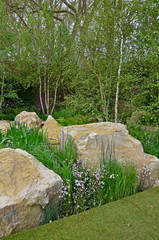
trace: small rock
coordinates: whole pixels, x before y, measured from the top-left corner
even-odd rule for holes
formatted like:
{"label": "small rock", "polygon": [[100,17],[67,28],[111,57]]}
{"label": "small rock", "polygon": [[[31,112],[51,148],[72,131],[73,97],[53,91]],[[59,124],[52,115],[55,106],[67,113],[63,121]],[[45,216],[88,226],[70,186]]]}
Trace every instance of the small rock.
{"label": "small rock", "polygon": [[29,129],[32,128],[41,128],[44,124],[43,122],[38,116],[35,112],[31,112],[23,111],[15,117],[15,121],[17,125],[19,123],[23,125],[25,125],[26,124]]}

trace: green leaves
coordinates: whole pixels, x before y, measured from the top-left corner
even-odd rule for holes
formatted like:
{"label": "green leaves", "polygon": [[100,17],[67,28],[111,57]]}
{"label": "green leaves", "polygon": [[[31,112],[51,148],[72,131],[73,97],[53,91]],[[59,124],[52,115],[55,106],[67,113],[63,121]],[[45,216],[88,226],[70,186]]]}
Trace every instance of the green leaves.
{"label": "green leaves", "polygon": [[[15,0],[15,4],[6,2],[0,5],[0,80],[2,83],[2,75],[5,75],[4,94],[4,106],[18,105],[18,100],[20,104],[27,105],[25,100],[28,96],[26,89],[32,89],[32,93],[36,92],[41,82],[41,93],[45,111],[46,98],[49,106],[49,112],[55,102],[59,106],[68,107],[76,113],[94,115],[101,115],[108,120],[112,120],[113,118],[115,95],[120,55],[120,30],[122,29],[124,38],[123,55],[123,66],[121,70],[119,100],[128,102],[134,108],[143,109],[153,114],[157,114],[158,62],[158,12],[156,0],[145,1],[137,0],[111,1],[113,0],[91,1],[86,0],[84,5],[78,5],[78,1],[74,1],[70,3],[72,5],[58,4],[56,5],[54,1],[43,1],[36,4],[29,0],[24,3],[23,1]],[[30,106],[34,102],[28,100]],[[21,98],[21,93],[26,98]],[[34,99],[32,94],[29,99]],[[19,6],[20,12],[16,12]],[[21,83],[21,87],[17,86]],[[55,99],[56,94],[57,102]]]}

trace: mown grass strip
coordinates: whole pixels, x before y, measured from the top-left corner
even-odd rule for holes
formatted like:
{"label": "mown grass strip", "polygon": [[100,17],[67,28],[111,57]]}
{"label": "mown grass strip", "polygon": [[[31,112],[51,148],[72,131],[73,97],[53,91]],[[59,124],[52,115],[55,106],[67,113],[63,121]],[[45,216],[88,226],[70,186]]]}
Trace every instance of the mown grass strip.
{"label": "mown grass strip", "polygon": [[123,199],[102,206],[97,208],[92,209],[88,211],[66,218],[32,229],[13,235],[3,238],[3,240],[108,240],[106,239],[113,240],[119,239],[124,240],[155,240],[159,239],[159,186],[148,190]]}

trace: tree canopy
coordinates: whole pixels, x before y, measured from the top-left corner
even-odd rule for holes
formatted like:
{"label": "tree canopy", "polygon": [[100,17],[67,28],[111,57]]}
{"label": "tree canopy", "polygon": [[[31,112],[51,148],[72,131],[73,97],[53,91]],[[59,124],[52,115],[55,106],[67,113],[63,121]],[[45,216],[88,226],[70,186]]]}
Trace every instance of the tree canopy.
{"label": "tree canopy", "polygon": [[70,0],[10,0],[2,0],[0,4],[0,86],[1,90],[0,105],[0,112],[6,111],[10,108],[23,106],[32,107],[37,101],[36,108],[43,113],[52,114],[56,108],[62,106],[69,109],[74,112],[78,112],[92,116],[102,116],[105,120],[120,122],[124,116],[129,116],[138,112],[142,113],[143,118],[147,118],[149,122],[156,122],[159,117],[159,103],[158,95],[159,91],[158,70],[158,9],[156,0]]}

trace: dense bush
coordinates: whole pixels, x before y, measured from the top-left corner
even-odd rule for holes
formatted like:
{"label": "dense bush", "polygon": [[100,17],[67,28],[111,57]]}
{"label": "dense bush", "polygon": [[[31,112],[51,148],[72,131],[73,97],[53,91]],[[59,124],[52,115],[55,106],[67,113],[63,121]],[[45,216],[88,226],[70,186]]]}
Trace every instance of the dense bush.
{"label": "dense bush", "polygon": [[53,116],[61,125],[66,126],[72,125],[85,124],[97,121],[95,117],[91,117],[91,116],[74,113],[73,111],[66,109],[62,108],[60,109],[59,110],[54,112]]}
{"label": "dense bush", "polygon": [[159,158],[159,131],[158,127],[149,127],[137,124],[131,123],[130,122],[127,126],[130,134],[131,135],[139,140],[143,144],[144,152],[154,155]]}

